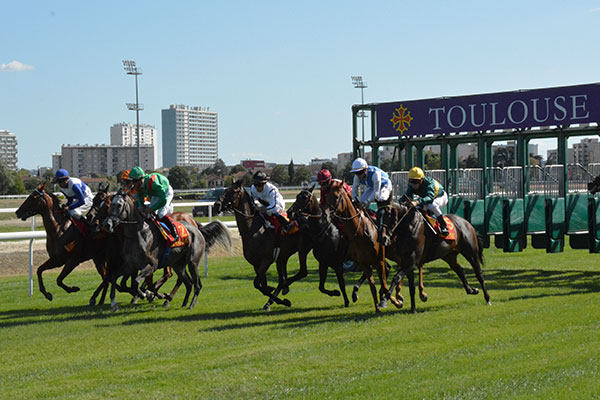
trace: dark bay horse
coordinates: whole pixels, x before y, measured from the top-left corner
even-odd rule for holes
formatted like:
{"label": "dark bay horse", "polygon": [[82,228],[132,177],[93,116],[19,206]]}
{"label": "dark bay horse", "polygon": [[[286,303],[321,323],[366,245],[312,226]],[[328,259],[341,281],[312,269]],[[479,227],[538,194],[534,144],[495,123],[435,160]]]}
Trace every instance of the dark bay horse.
{"label": "dark bay horse", "polygon": [[[285,295],[290,285],[294,282],[307,276],[306,258],[312,247],[310,236],[302,231],[289,235],[280,238],[280,251],[278,255],[274,255],[275,244],[276,240],[272,229],[267,229],[265,225],[265,217],[257,210],[249,193],[244,189],[242,180],[234,181],[230,187],[226,189],[219,200],[214,204],[215,214],[225,210],[232,210],[235,214],[237,226],[242,240],[244,257],[254,268],[256,276],[254,280],[254,287],[269,299],[262,309],[268,312],[273,302],[287,306],[291,306],[291,302],[287,299],[280,299],[278,296],[281,291]],[[287,260],[298,251],[300,267],[299,273],[287,279]],[[267,285],[267,270],[275,260],[279,279],[277,289]]]}
{"label": "dark bay horse", "polygon": [[588,191],[592,194],[594,194],[600,191],[600,175],[598,175],[592,180],[593,181],[588,183]]}
{"label": "dark bay horse", "polygon": [[[145,296],[139,288],[140,283],[159,267],[170,266],[175,272],[186,288],[186,294],[183,301],[182,307],[186,307],[192,288],[193,295],[188,309],[193,309],[202,286],[198,270],[198,266],[205,251],[211,248],[214,244],[219,243],[230,250],[232,245],[231,236],[228,230],[221,222],[217,220],[199,228],[188,222],[182,222],[189,234],[189,243],[182,246],[171,248],[169,253],[163,265],[159,265],[165,250],[165,241],[155,224],[146,220],[135,206],[133,199],[128,195],[119,192],[113,198],[110,205],[109,215],[104,224],[105,228],[111,233],[117,226],[122,225],[124,242],[121,251],[126,266],[121,273],[131,275],[137,271],[142,270],[133,281],[133,285],[141,296]],[[115,297],[116,276],[111,276],[111,305],[113,309],[118,308]]]}
{"label": "dark bay horse", "polygon": [[[65,285],[64,280],[73,270],[76,266],[85,261],[92,259],[101,277],[105,272],[106,246],[106,236],[96,236],[88,234],[84,240],[79,231],[72,222],[68,212],[60,207],[60,200],[52,193],[46,191],[46,184],[40,184],[26,199],[16,211],[16,216],[23,220],[35,215],[41,215],[47,236],[46,241],[46,249],[50,258],[37,268],[37,273],[40,292],[49,300],[53,298],[52,294],[46,290],[42,277],[43,271],[64,266],[57,279],[57,285],[69,293],[80,291],[78,287]],[[92,305],[100,287],[89,301]]]}
{"label": "dark bay horse", "polygon": [[[309,189],[304,189],[296,196],[296,200],[288,210],[287,213],[290,218],[297,221],[302,228],[306,224],[312,239],[313,247],[313,253],[319,264],[319,291],[330,296],[340,296],[340,291],[344,300],[344,306],[348,308],[349,302],[346,292],[345,282],[343,272],[343,263],[347,258],[349,251],[349,243],[337,227],[332,221],[330,213],[322,211],[320,207],[319,202],[313,193],[314,185]],[[329,266],[333,269],[337,278],[340,290],[329,291],[325,287],[325,283]]]}
{"label": "dark bay horse", "polygon": [[[387,247],[387,256],[398,263],[399,269],[392,280],[390,287],[394,288],[399,282],[403,275],[413,270],[414,266],[420,266],[428,262],[438,259],[443,259],[459,277],[467,293],[474,295],[479,293],[478,289],[470,286],[466,279],[463,268],[458,262],[457,258],[459,254],[463,255],[471,265],[484,293],[484,297],[487,304],[491,304],[489,295],[486,288],[481,268],[483,264],[483,250],[475,229],[469,222],[457,215],[447,215],[453,223],[456,233],[456,240],[447,240],[440,237],[428,227],[425,218],[417,208],[409,201],[400,204],[392,203],[384,217],[383,224],[387,226],[391,233],[392,244]],[[415,312],[414,288],[411,283],[411,311]],[[391,289],[386,296],[391,299]]]}
{"label": "dark bay horse", "polygon": [[[380,305],[378,304],[377,293],[373,276],[373,268],[377,271],[381,284],[380,292],[383,302],[388,291],[386,280],[386,260],[385,247],[381,245],[378,239],[378,230],[374,223],[362,210],[358,211],[354,206],[350,197],[339,182],[332,182],[326,201],[327,206],[333,211],[333,215],[340,221],[349,237],[350,254],[350,258],[357,263],[363,270],[363,276],[361,280],[368,279],[373,299],[376,312],[380,312]],[[357,284],[353,291],[353,298],[355,297],[359,287]]]}

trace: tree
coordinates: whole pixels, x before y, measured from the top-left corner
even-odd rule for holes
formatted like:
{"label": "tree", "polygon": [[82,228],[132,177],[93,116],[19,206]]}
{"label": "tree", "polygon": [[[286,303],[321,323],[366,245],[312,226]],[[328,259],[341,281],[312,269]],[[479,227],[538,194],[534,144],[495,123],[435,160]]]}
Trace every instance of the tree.
{"label": "tree", "polygon": [[25,188],[22,179],[18,176],[16,172],[11,170],[4,165],[4,163],[0,162],[0,195],[21,194],[25,192]]}
{"label": "tree", "polygon": [[185,168],[178,166],[173,166],[169,171],[168,179],[173,189],[185,189],[189,188],[191,180],[188,172]]}
{"label": "tree", "polygon": [[301,185],[306,182],[307,183],[311,182],[312,172],[308,167],[304,166],[299,166],[295,171],[294,179],[292,183],[294,185]]}
{"label": "tree", "polygon": [[222,177],[228,174],[228,169],[226,165],[222,159],[218,158],[215,162],[212,167],[207,168],[202,172],[207,175],[213,174]]}
{"label": "tree", "polygon": [[459,168],[478,168],[479,166],[478,158],[475,156],[471,154],[465,158],[461,158],[458,163]]}
{"label": "tree", "polygon": [[271,176],[271,180],[275,183],[279,185],[285,185],[288,181],[289,183],[290,178],[285,166],[281,165],[278,165],[273,168]]}
{"label": "tree", "polygon": [[321,169],[326,169],[330,171],[332,175],[332,178],[337,178],[338,174],[337,172],[337,168],[335,164],[331,162],[326,162],[321,165]]}
{"label": "tree", "polygon": [[233,166],[229,172],[229,174],[235,174],[239,172],[246,172],[247,170],[245,167],[240,164]]}
{"label": "tree", "polygon": [[514,165],[514,147],[510,146],[500,146],[496,148],[496,149],[493,155],[493,165],[496,167],[500,167],[502,168],[506,166],[510,166]]}
{"label": "tree", "polygon": [[429,151],[426,151],[424,155],[424,166],[426,170],[440,169],[441,167],[441,159],[440,154]]}
{"label": "tree", "polygon": [[295,180],[294,178],[295,176],[295,170],[293,160],[292,158],[288,166],[288,168],[289,184],[292,185]]}

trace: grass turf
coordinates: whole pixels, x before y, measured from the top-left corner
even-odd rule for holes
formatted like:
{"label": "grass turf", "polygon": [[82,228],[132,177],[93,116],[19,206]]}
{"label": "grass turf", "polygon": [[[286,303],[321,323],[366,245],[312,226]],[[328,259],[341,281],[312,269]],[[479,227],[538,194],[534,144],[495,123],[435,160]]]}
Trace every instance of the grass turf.
{"label": "grass turf", "polygon": [[[129,306],[126,294],[117,295],[122,309],[112,313],[108,306],[90,307],[86,304],[99,279],[94,271],[73,272],[66,283],[79,285],[82,291],[69,295],[54,284],[56,273],[45,274],[47,288],[54,293],[54,302],[49,302],[37,291],[28,299],[26,276],[0,278],[0,339],[3,361],[0,365],[0,385],[3,398],[202,398],[276,399],[287,398],[339,399],[344,398],[550,399],[600,398],[600,262],[598,255],[572,250],[550,255],[532,248],[518,254],[507,254],[487,248],[485,275],[493,306],[485,306],[482,294],[468,297],[456,276],[442,261],[426,265],[425,284],[430,300],[418,304],[415,316],[391,306],[380,315],[375,315],[368,287],[361,288],[359,301],[344,309],[341,297],[327,297],[318,291],[317,263],[309,258],[309,277],[293,285],[287,297],[292,301],[292,308],[274,305],[268,314],[260,310],[266,299],[253,288],[253,269],[241,258],[212,258],[196,308],[190,311],[178,308],[184,295],[180,291],[169,309],[157,302]],[[348,293],[359,274],[346,274]],[[291,275],[299,268],[295,256],[288,265]],[[469,267],[466,275],[473,287],[479,286]],[[330,272],[327,288],[338,286]]]}

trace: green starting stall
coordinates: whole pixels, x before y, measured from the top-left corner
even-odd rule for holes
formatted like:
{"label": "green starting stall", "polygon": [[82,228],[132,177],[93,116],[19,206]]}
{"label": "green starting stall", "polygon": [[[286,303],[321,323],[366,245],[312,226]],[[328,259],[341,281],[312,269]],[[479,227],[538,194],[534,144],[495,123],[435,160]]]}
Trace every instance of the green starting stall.
{"label": "green starting stall", "polygon": [[[425,149],[435,145],[440,148],[441,169],[424,172],[441,182],[448,191],[449,201],[446,212],[460,215],[467,219],[484,238],[487,248],[492,244],[508,252],[520,251],[528,245],[528,235],[534,248],[545,248],[547,252],[562,252],[566,243],[573,248],[586,249],[594,253],[600,252],[600,197],[588,193],[587,182],[600,173],[600,164],[588,163],[584,165],[568,162],[567,144],[570,137],[581,136],[598,136],[600,132],[600,83],[582,85],[454,97],[356,105],[352,106],[353,122],[353,156],[364,156],[366,148],[370,148],[372,163],[379,166],[379,149],[393,147],[392,166],[397,172],[391,172],[395,196],[400,196],[405,192],[408,182],[407,171],[414,166],[424,167]],[[528,148],[531,139],[554,138],[557,143],[556,159],[554,165],[531,165]],[[500,167],[492,165],[494,143],[504,141],[515,143],[515,165]],[[476,144],[478,165],[474,168],[458,168],[458,146],[462,144]],[[359,138],[358,119],[371,117],[366,140],[364,127]]]}

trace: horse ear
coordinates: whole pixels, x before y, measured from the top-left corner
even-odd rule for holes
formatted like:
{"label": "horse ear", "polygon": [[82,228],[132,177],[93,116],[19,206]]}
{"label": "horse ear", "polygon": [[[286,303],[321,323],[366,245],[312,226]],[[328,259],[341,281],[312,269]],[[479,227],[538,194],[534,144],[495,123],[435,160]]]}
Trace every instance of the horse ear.
{"label": "horse ear", "polygon": [[236,178],[232,176],[231,184],[232,186],[235,185],[236,181],[237,182]]}
{"label": "horse ear", "polygon": [[309,190],[309,192],[310,192],[312,193],[316,185],[316,183],[312,184]]}

